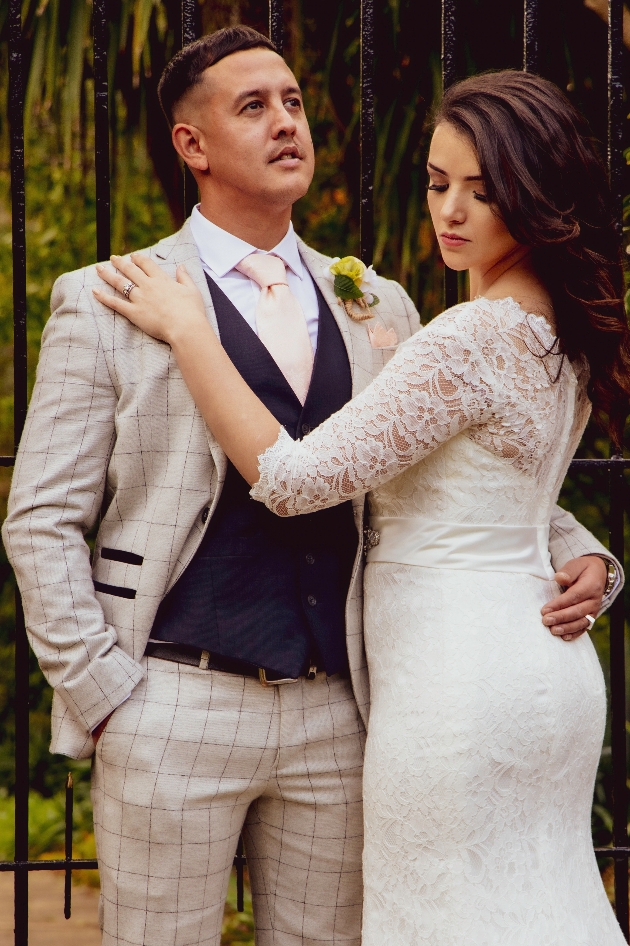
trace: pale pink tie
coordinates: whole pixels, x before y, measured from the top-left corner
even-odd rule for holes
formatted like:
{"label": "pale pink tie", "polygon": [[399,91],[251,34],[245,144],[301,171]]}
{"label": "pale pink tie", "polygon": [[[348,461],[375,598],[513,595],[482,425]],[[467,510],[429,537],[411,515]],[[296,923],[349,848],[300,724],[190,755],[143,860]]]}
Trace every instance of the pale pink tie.
{"label": "pale pink tie", "polygon": [[259,337],[275,361],[302,404],[304,404],[310,383],[313,364],[313,351],[304,314],[299,302],[290,290],[284,261],[275,255],[255,253],[243,259],[235,268],[254,281],[262,288],[256,309],[256,321]]}

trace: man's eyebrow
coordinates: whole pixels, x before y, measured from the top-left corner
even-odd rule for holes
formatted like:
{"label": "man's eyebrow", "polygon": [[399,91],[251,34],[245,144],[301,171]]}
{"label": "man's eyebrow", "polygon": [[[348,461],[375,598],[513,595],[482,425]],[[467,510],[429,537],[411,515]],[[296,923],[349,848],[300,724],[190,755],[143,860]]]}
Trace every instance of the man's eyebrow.
{"label": "man's eyebrow", "polygon": [[[430,162],[427,162],[427,166],[432,170],[448,178],[448,173],[434,165]],[[464,177],[464,181],[480,181],[484,180],[483,175],[473,175]]]}
{"label": "man's eyebrow", "polygon": [[[235,106],[237,106],[247,99],[255,97],[262,97],[270,91],[267,89],[256,88],[242,92],[235,98]],[[301,95],[301,90],[296,86],[291,85],[282,90],[282,95],[296,94]]]}

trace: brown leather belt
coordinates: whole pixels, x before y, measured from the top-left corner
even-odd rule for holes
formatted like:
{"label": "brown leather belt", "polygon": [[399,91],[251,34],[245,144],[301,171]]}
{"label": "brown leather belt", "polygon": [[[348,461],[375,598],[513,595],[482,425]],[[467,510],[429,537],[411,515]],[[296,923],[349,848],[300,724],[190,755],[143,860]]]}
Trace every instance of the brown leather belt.
{"label": "brown leather belt", "polygon": [[317,673],[317,667],[311,664],[304,673],[295,678],[284,677],[279,673],[261,668],[240,659],[215,654],[201,648],[190,645],[166,643],[148,642],[145,651],[145,655],[193,666],[206,670],[213,670],[257,679],[264,686],[274,686],[289,683],[296,683],[302,676],[310,680],[314,680]]}

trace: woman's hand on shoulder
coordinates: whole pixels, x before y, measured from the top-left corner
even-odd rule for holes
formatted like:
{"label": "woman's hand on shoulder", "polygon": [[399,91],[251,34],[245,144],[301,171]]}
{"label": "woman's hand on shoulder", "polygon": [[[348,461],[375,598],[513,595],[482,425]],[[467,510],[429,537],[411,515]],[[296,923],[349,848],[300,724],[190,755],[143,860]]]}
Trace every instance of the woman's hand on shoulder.
{"label": "woman's hand on shoulder", "polygon": [[178,266],[175,279],[166,274],[158,264],[147,256],[132,253],[130,258],[111,256],[113,269],[99,264],[96,268],[100,277],[122,295],[113,295],[102,289],[94,288],[93,293],[97,300],[126,318],[146,333],[171,345],[178,336],[192,332],[202,324],[207,327],[208,323],[202,296],[183,265]]}

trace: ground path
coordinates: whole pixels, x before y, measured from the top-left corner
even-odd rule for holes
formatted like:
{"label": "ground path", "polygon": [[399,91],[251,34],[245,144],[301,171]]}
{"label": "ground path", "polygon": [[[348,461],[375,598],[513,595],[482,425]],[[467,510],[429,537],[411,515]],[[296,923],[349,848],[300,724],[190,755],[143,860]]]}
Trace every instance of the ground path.
{"label": "ground path", "polygon": [[[100,946],[101,940],[98,922],[98,891],[91,887],[72,885],[72,916],[68,921],[63,916],[64,872],[53,871],[32,871],[29,878],[29,946]],[[0,946],[13,946],[13,873],[1,872],[0,877]]]}

